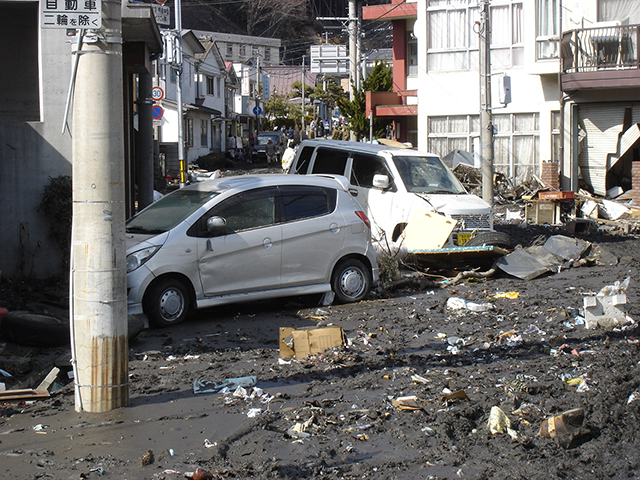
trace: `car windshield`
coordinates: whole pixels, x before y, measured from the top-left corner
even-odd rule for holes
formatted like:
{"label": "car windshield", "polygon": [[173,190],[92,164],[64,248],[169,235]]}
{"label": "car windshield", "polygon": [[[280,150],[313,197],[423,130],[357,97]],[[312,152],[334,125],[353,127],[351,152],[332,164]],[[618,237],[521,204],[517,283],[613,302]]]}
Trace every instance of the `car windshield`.
{"label": "car windshield", "polygon": [[397,167],[403,182],[409,192],[419,193],[440,194],[462,194],[466,193],[465,189],[450,170],[437,157],[419,156],[394,156],[394,161]]}
{"label": "car windshield", "polygon": [[145,209],[126,222],[126,233],[159,234],[168,231],[177,225],[219,193],[215,191],[187,190],[178,190],[162,198]]}
{"label": "car windshield", "polygon": [[260,134],[257,138],[257,145],[266,145],[270,139],[274,144],[280,143],[278,141],[278,136],[276,135],[272,135],[260,136]]}

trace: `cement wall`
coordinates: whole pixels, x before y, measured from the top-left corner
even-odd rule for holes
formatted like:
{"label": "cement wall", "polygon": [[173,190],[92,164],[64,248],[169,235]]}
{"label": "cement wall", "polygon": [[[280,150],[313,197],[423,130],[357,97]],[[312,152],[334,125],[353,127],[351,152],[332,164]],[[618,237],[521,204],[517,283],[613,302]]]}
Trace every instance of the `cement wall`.
{"label": "cement wall", "polygon": [[[44,187],[52,176],[71,175],[71,141],[69,133],[61,134],[63,115],[70,75],[71,50],[65,30],[45,30],[39,28],[36,8],[36,17],[31,20],[34,27],[23,31],[27,41],[37,42],[37,54],[13,56],[11,63],[1,62],[5,68],[15,71],[25,69],[36,74],[39,100],[39,121],[30,121],[18,118],[14,115],[0,115],[0,216],[2,223],[0,230],[0,244],[3,248],[3,253],[0,257],[0,275],[7,277],[30,274],[41,279],[59,273],[59,255],[49,238],[49,220],[38,209]],[[0,2],[0,25],[4,26],[13,20],[10,2]],[[0,36],[5,46],[19,45],[14,37],[7,41],[6,28],[0,28]],[[16,95],[13,107],[19,112],[19,99],[25,95]],[[0,58],[6,59],[8,53],[0,53]],[[5,102],[5,106],[11,111],[11,105]],[[4,98],[11,98],[10,91]],[[37,61],[37,73],[33,70]],[[22,88],[16,84],[15,89]]]}

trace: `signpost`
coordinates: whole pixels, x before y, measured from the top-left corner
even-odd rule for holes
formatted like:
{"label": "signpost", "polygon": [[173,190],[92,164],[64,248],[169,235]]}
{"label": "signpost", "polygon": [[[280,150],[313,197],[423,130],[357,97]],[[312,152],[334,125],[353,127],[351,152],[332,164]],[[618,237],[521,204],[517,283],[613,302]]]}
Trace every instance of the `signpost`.
{"label": "signpost", "polygon": [[164,90],[160,87],[159,86],[155,86],[152,90],[152,97],[153,101],[157,102],[163,99],[165,94],[164,95]]}
{"label": "signpost", "polygon": [[253,108],[253,112],[256,116],[260,116],[262,113],[262,108],[260,106],[256,106]]}
{"label": "signpost", "polygon": [[41,28],[86,29],[98,29],[102,28],[102,7],[101,0],[72,1],[64,0],[41,0]]}

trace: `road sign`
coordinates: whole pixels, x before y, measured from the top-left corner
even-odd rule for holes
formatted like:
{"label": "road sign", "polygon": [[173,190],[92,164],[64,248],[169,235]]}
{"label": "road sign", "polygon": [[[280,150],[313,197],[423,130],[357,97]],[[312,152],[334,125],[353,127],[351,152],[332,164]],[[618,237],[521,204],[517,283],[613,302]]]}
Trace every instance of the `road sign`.
{"label": "road sign", "polygon": [[262,113],[262,108],[259,106],[255,106],[253,110],[253,113],[257,116],[261,115]]}
{"label": "road sign", "polygon": [[101,0],[87,0],[83,1],[73,0],[41,0],[41,28],[88,29],[101,29],[102,23]]}
{"label": "road sign", "polygon": [[152,8],[157,25],[169,27],[170,25],[171,11],[169,7],[161,5],[151,4]]}
{"label": "road sign", "polygon": [[154,105],[152,108],[152,116],[154,120],[159,120],[163,117],[164,111],[163,107],[159,105]]}
{"label": "road sign", "polygon": [[152,90],[152,99],[157,102],[158,101],[162,100],[164,97],[164,91],[161,87],[157,86],[154,86]]}

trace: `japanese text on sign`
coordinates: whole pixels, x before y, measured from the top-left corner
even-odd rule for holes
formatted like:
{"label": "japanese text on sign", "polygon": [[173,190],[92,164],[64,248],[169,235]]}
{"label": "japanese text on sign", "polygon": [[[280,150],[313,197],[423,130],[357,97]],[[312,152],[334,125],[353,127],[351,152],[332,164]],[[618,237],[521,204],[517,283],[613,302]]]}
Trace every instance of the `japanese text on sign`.
{"label": "japanese text on sign", "polygon": [[101,28],[102,24],[101,5],[101,0],[42,0],[41,28],[73,28],[96,29]]}

